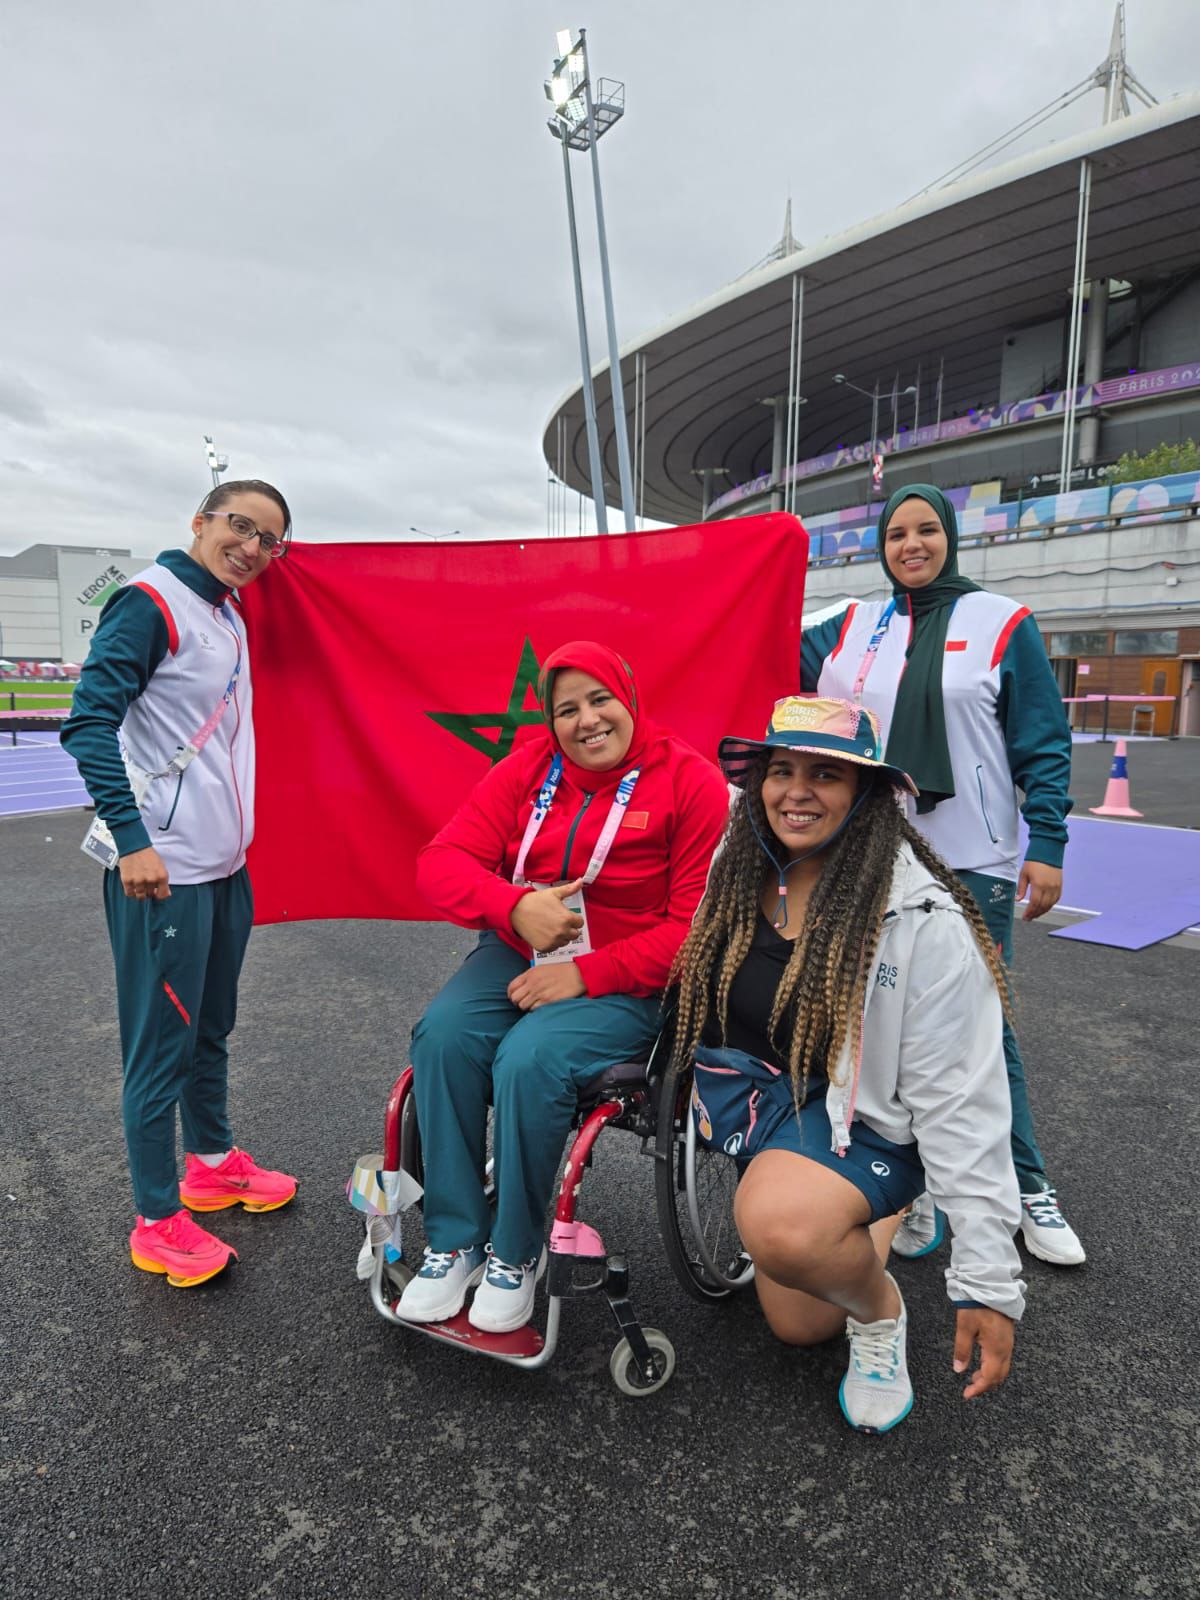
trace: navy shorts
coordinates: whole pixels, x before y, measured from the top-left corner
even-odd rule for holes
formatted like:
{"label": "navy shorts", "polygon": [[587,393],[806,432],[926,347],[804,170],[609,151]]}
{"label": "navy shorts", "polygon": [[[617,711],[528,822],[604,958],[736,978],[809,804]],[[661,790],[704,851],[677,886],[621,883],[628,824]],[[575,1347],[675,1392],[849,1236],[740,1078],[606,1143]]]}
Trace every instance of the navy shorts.
{"label": "navy shorts", "polygon": [[852,1143],[842,1156],[832,1148],[832,1135],[824,1100],[824,1085],[811,1093],[805,1105],[797,1115],[790,1077],[740,1049],[700,1047],[695,1052],[692,1111],[701,1140],[711,1147],[723,1150],[744,1165],[766,1149],[788,1150],[823,1165],[853,1183],[867,1199],[873,1222],[905,1210],[925,1189],[925,1176],[916,1143],[895,1144],[858,1119],[851,1126]]}

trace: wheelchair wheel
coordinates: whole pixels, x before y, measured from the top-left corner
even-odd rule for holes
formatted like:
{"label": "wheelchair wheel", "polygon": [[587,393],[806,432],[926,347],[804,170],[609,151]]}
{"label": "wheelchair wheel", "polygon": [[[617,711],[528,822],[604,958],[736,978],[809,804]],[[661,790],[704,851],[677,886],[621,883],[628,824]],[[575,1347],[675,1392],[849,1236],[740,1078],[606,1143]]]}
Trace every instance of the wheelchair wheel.
{"label": "wheelchair wheel", "polygon": [[675,1369],[676,1359],[674,1348],[669,1339],[657,1329],[645,1328],[643,1333],[654,1360],[656,1375],[653,1381],[647,1381],[638,1368],[631,1351],[628,1339],[623,1337],[614,1348],[610,1361],[610,1373],[618,1389],[629,1397],[643,1397],[658,1391],[669,1381]]}
{"label": "wheelchair wheel", "polygon": [[678,1076],[673,1091],[664,1084],[659,1099],[655,1164],[657,1209],[664,1248],[675,1274],[685,1289],[701,1301],[722,1299],[753,1281],[754,1266],[738,1239],[733,1210],[738,1178],[737,1164],[722,1152],[710,1150],[697,1138],[690,1106],[691,1073]]}

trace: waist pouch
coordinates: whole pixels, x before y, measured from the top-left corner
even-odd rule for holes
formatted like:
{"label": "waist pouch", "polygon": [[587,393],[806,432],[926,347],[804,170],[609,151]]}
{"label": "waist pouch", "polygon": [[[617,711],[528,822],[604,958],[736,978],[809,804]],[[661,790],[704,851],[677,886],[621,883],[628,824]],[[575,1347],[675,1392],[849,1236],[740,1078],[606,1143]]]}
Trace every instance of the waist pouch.
{"label": "waist pouch", "polygon": [[699,1137],[706,1144],[742,1161],[749,1160],[769,1140],[784,1119],[796,1116],[792,1083],[788,1075],[740,1049],[701,1047],[695,1050],[691,1110]]}

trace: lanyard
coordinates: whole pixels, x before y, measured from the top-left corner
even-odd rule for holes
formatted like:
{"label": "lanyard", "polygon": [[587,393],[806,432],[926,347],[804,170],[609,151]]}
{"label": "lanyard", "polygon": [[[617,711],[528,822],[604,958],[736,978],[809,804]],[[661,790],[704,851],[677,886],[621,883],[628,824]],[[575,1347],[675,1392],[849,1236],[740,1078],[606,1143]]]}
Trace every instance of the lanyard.
{"label": "lanyard", "polygon": [[[583,878],[584,885],[590,885],[597,878],[607,858],[640,774],[640,768],[633,768],[622,777]],[[559,753],[554,758],[543,782],[525,830],[513,874],[514,885],[527,884],[524,872],[527,856],[553,802],[563,772],[563,757]]]}
{"label": "lanyard", "polygon": [[860,703],[863,689],[881,643],[896,609],[896,602],[894,597],[885,608],[870,638],[856,677],[851,697],[854,703]]}
{"label": "lanyard", "polygon": [[233,632],[237,653],[235,665],[221,698],[211,714],[185,745],[180,746],[163,771],[146,774],[151,778],[162,778],[180,775],[204,747],[220,722],[234,695],[243,663],[243,649],[241,639],[234,624]]}

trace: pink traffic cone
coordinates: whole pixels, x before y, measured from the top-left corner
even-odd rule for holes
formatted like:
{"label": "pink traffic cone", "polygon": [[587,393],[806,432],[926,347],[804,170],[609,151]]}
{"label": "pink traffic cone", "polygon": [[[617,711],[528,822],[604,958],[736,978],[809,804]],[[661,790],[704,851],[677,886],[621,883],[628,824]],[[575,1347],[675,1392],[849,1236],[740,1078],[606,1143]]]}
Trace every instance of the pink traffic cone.
{"label": "pink traffic cone", "polygon": [[1130,818],[1139,818],[1144,815],[1131,807],[1125,740],[1119,739],[1116,743],[1114,758],[1102,806],[1088,808],[1093,815]]}

